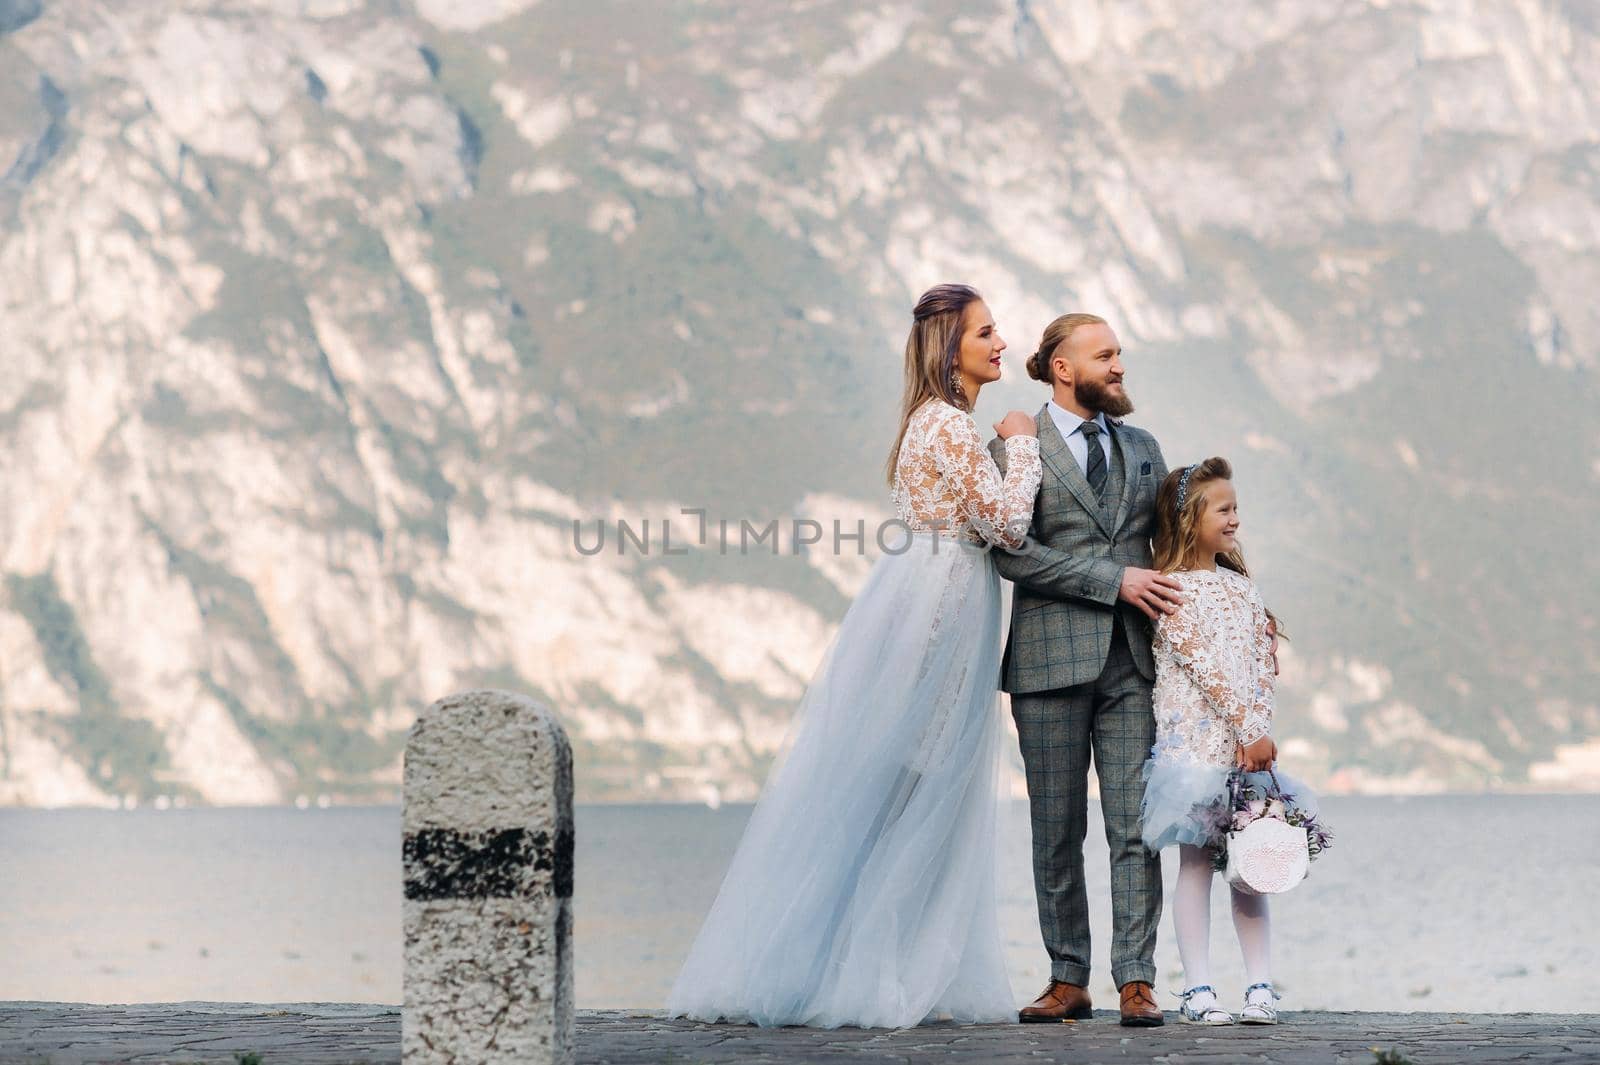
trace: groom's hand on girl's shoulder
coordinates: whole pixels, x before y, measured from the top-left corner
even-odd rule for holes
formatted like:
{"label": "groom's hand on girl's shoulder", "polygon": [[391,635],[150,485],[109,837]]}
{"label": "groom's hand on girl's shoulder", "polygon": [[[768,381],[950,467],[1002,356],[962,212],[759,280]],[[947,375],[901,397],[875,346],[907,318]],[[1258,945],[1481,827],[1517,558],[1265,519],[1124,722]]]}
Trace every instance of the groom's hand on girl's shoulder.
{"label": "groom's hand on girl's shoulder", "polygon": [[1129,566],[1123,570],[1118,596],[1122,600],[1138,608],[1152,620],[1158,620],[1161,614],[1174,614],[1183,601],[1181,584],[1174,578],[1155,570]]}

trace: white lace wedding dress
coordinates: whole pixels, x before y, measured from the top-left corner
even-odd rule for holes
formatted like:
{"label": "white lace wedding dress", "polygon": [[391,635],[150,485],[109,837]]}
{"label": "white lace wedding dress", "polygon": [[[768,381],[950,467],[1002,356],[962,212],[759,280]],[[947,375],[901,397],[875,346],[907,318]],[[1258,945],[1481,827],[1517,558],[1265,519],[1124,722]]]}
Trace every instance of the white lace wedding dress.
{"label": "white lace wedding dress", "polygon": [[898,457],[893,497],[898,515],[915,532],[886,534],[887,549],[850,607],[798,708],[785,747],[754,811],[717,897],[667,1000],[673,1016],[774,1025],[905,1027],[940,1015],[963,1021],[995,1021],[1015,1016],[999,935],[994,880],[998,761],[1002,734],[997,702],[1001,640],[1001,588],[987,545],[1019,545],[1029,524],[1041,471],[1036,437],[1007,439],[1008,473],[1002,480],[969,414],[934,399],[913,413]]}

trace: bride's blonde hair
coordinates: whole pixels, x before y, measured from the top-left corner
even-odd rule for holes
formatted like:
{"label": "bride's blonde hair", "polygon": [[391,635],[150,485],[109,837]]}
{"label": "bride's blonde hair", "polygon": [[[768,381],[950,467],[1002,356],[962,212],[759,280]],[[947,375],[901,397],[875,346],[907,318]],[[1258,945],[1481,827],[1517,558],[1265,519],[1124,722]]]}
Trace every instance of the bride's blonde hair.
{"label": "bride's blonde hair", "polygon": [[913,310],[913,323],[906,342],[904,360],[904,381],[899,430],[888,459],[886,472],[889,484],[893,486],[898,458],[911,415],[929,399],[938,398],[962,410],[969,409],[966,397],[954,379],[967,307],[983,298],[969,285],[948,283],[934,286],[921,295]]}
{"label": "bride's blonde hair", "polygon": [[[1202,560],[1198,542],[1197,525],[1207,505],[1207,487],[1221,481],[1232,481],[1232,466],[1225,458],[1214,456],[1193,465],[1171,470],[1158,489],[1156,500],[1156,530],[1152,542],[1154,568],[1164,574],[1201,567]],[[1216,554],[1215,564],[1248,577],[1249,573],[1241,549],[1236,546],[1232,551]],[[1279,638],[1287,639],[1276,616],[1269,610],[1268,615],[1277,627]],[[1180,505],[1180,486],[1183,498]]]}

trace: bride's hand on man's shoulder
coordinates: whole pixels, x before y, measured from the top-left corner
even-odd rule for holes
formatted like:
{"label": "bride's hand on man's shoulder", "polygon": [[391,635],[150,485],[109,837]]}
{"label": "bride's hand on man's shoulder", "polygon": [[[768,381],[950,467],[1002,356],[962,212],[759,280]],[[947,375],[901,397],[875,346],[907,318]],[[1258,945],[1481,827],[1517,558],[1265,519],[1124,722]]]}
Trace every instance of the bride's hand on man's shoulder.
{"label": "bride's hand on man's shoulder", "polygon": [[1034,417],[1021,410],[1011,410],[1000,421],[994,424],[994,428],[998,436],[1004,439],[1014,436],[1037,436],[1037,426]]}

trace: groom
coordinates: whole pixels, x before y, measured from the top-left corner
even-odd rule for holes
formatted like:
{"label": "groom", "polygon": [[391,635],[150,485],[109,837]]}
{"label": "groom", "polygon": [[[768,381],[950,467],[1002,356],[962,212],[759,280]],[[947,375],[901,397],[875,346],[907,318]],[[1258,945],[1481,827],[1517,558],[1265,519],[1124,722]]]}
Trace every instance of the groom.
{"label": "groom", "polygon": [[[1164,1018],[1152,994],[1154,946],[1163,897],[1159,858],[1141,840],[1142,767],[1154,742],[1152,620],[1181,602],[1177,582],[1150,569],[1156,491],[1168,472],[1158,445],[1149,433],[1119,421],[1134,408],[1124,389],[1120,343],[1104,318],[1080,312],[1052,321],[1027,365],[1031,377],[1051,385],[1052,397],[1036,418],[1044,473],[1028,538],[1016,552],[996,551],[999,573],[1016,584],[1012,619],[1002,672],[1020,737],[1031,810],[1034,876],[1042,935],[1051,960],[1051,982],[1034,1002],[1019,1012],[1023,1023],[1089,1018],[1090,931],[1083,870],[1089,760],[1093,750],[1110,857],[1113,918],[1112,975],[1120,991],[1121,1025],[1160,1026]],[[989,449],[1004,472],[1003,441],[995,439]]]}

